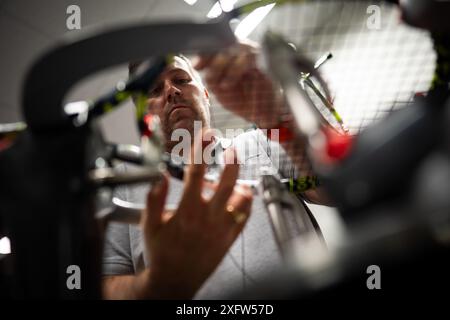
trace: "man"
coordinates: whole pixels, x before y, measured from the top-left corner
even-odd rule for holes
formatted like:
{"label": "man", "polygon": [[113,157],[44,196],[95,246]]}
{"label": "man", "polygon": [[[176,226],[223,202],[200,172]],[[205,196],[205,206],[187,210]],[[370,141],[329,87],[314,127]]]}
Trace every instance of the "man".
{"label": "man", "polygon": [[[218,207],[222,213],[227,207],[248,215],[252,198],[246,188],[232,188],[239,172],[236,164],[226,165],[214,195],[206,202],[202,197],[202,181],[205,165],[191,165],[188,171],[184,192],[181,196],[182,183],[172,180],[167,203],[178,205],[178,210],[170,217],[168,213],[161,215],[168,191],[167,180],[159,187],[153,187],[147,198],[147,214],[144,220],[142,232],[133,226],[119,225],[111,227],[106,237],[104,265],[104,290],[106,298],[219,298],[237,285],[244,289],[258,281],[259,277],[274,268],[281,267],[281,258],[272,235],[269,222],[261,200],[255,201],[247,227],[225,256],[226,252],[243,227],[242,221],[234,221],[239,226],[229,225],[225,218],[202,224],[194,222],[214,214]],[[148,111],[160,117],[168,151],[172,152],[177,142],[172,140],[172,134],[176,129],[186,130],[194,136],[194,121],[200,121],[204,130],[210,129],[209,95],[198,74],[187,59],[176,55],[174,63],[165,70],[149,93]],[[254,131],[238,137],[231,142],[237,151],[244,169],[252,164],[273,166],[273,162],[264,150],[270,147],[258,131]],[[216,138],[214,149],[218,158],[222,150],[227,159],[235,159],[233,148],[229,148],[230,143]],[[178,226],[160,237],[153,223],[145,223],[157,215],[157,225],[168,226],[174,219]],[[265,90],[263,99],[278,103],[269,80],[259,73]],[[130,191],[124,197],[131,201],[139,201],[146,193],[145,189]],[[213,58],[208,61],[199,61],[198,68],[207,68]],[[250,144],[257,153],[245,153],[238,150],[246,149]],[[197,141],[194,145],[195,153],[201,153],[201,142]],[[207,80],[214,85],[212,75],[207,73]],[[216,90],[219,100],[225,96]],[[217,65],[209,68],[210,73],[217,69]],[[217,227],[222,222],[229,227]],[[245,56],[249,53],[242,49]]]}

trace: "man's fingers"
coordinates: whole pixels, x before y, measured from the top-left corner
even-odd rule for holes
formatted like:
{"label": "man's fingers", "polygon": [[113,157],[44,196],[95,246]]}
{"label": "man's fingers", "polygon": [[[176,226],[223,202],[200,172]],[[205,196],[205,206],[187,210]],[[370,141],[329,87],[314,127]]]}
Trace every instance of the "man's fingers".
{"label": "man's fingers", "polygon": [[168,190],[168,184],[169,184],[167,176],[163,175],[162,179],[157,183],[153,185],[147,196],[147,204],[142,217],[142,222],[143,226],[147,229],[146,232],[155,232],[159,228],[162,223],[162,214],[164,210],[165,203]]}
{"label": "man's fingers", "polygon": [[255,55],[247,50],[240,52],[233,58],[222,76],[220,86],[221,89],[226,89],[231,88],[241,83],[243,75],[247,73],[251,70],[256,69],[256,59]]}
{"label": "man's fingers", "polygon": [[206,71],[205,76],[206,83],[210,86],[213,91],[215,87],[219,86],[224,75],[227,71],[231,65],[233,60],[235,59],[235,56],[230,55],[226,53],[219,53],[215,57],[210,63]]}
{"label": "man's fingers", "polygon": [[233,233],[233,237],[237,237],[245,225],[248,220],[251,213],[251,209],[253,197],[253,195],[249,187],[243,186],[237,186],[234,191],[227,203],[226,208],[225,215],[225,223],[229,224],[232,229]]}
{"label": "man's fingers", "polygon": [[193,201],[199,199],[200,197],[203,185],[203,180],[205,169],[206,164],[203,160],[203,137],[200,131],[200,133],[195,134],[195,139],[193,145],[191,149],[190,158],[190,163],[186,170],[185,179],[185,186],[183,196],[179,206],[187,205]]}
{"label": "man's fingers", "polygon": [[200,71],[208,67],[213,60],[215,56],[215,54],[205,54],[203,55],[199,55],[196,59],[196,60],[193,64],[194,68]]}
{"label": "man's fingers", "polygon": [[211,199],[211,206],[220,212],[220,209],[224,207],[232,193],[238,176],[239,170],[239,165],[237,161],[235,150],[232,148],[227,148],[224,153],[225,161],[226,165],[221,176],[221,178],[214,195]]}

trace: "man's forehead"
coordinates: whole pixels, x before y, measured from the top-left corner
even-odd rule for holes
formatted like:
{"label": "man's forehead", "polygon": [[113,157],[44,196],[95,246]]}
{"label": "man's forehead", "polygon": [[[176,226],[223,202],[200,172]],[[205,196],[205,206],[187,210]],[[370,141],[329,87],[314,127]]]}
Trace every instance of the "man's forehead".
{"label": "man's forehead", "polygon": [[167,66],[164,72],[165,73],[170,73],[181,70],[186,72],[192,75],[191,72],[190,67],[189,67],[187,62],[183,59],[181,57],[175,56],[173,62]]}

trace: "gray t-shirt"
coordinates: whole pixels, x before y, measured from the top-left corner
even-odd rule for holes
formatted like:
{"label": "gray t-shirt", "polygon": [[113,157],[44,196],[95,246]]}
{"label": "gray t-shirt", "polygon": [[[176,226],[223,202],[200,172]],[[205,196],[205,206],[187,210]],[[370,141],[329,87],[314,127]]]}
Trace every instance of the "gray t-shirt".
{"label": "gray t-shirt", "polygon": [[[251,216],[244,229],[222,261],[197,293],[194,299],[218,299],[223,297],[232,290],[244,290],[251,285],[255,284],[271,271],[276,270],[282,266],[282,261],[280,253],[275,242],[268,216],[261,195],[257,194],[253,200]],[[111,223],[107,229],[104,248],[103,275],[113,275],[134,274],[139,272],[147,266],[151,266],[151,261],[145,256],[141,232],[138,226],[125,224]],[[235,147],[241,164],[239,175],[239,179],[256,179],[259,175],[258,170],[264,166],[268,167],[284,176],[292,174],[291,166],[279,144],[268,143],[266,138],[258,129],[239,135],[231,141],[224,139],[220,140],[219,150],[231,146]],[[149,186],[142,186],[131,188],[124,188],[118,196],[127,201],[144,203]],[[184,182],[171,178],[168,197],[166,205],[176,205],[180,202]]]}

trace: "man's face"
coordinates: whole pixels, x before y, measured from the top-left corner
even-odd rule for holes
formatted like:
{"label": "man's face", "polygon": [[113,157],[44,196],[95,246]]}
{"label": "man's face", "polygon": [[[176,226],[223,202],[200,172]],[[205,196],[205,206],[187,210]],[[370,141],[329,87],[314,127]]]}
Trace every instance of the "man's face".
{"label": "man's face", "polygon": [[194,121],[201,121],[203,127],[209,127],[209,105],[207,93],[201,83],[193,76],[187,63],[181,58],[176,56],[173,64],[169,65],[159,78],[149,93],[148,104],[149,112],[160,117],[167,147],[169,149],[179,141],[170,141],[171,136],[173,131],[177,129],[187,129],[193,139],[194,133]]}

